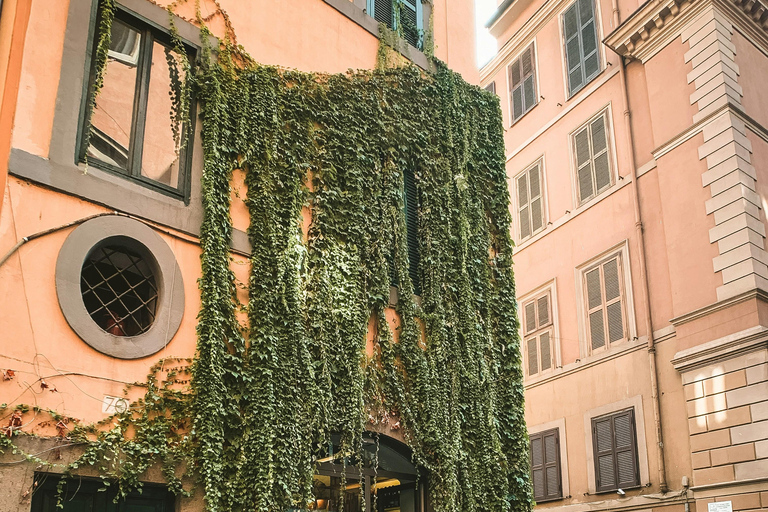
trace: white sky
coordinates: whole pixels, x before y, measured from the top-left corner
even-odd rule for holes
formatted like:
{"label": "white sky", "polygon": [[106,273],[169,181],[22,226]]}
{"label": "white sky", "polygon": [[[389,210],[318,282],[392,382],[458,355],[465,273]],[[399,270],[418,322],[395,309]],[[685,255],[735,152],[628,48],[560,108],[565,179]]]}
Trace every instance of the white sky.
{"label": "white sky", "polygon": [[493,14],[497,7],[497,0],[475,0],[476,6],[476,18],[477,48],[477,59],[478,67],[482,67],[486,63],[496,54],[497,50],[496,40],[490,35],[484,26],[487,21]]}

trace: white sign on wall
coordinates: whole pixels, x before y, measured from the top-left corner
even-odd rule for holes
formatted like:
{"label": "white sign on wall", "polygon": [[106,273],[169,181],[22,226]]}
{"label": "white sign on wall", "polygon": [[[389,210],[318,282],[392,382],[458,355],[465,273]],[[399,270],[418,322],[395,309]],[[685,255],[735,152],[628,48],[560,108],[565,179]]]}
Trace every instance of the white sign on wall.
{"label": "white sign on wall", "polygon": [[724,501],[722,502],[716,502],[708,503],[708,512],[733,512],[732,503],[731,501]]}

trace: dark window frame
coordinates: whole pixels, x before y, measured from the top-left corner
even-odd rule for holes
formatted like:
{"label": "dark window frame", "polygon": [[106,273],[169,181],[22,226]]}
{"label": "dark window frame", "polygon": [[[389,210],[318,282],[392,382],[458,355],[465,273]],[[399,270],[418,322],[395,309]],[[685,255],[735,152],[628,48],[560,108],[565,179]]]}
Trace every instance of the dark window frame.
{"label": "dark window frame", "polygon": [[[560,500],[564,498],[563,489],[562,467],[560,453],[560,434],[559,427],[545,431],[529,434],[529,447],[531,467],[531,484],[533,489],[535,502],[538,503]],[[557,491],[552,493],[548,492],[549,487],[549,478],[547,475],[547,468],[555,468],[557,477]],[[547,462],[546,438],[554,437],[554,461]],[[533,451],[534,443],[540,440],[542,452],[541,457],[542,463],[534,466],[534,455]],[[536,473],[540,471],[544,481],[541,485],[544,490],[544,494],[536,495],[537,481]]]}
{"label": "dark window frame", "polygon": [[[173,47],[170,34],[164,29],[117,4],[115,8],[115,18],[141,33],[137,74],[129,147],[128,168],[123,169],[92,157],[87,158],[88,164],[115,175],[125,178],[168,196],[183,200],[185,204],[189,204],[191,187],[191,170],[193,141],[195,132],[196,102],[193,93],[189,107],[188,121],[181,129],[181,136],[185,138],[185,143],[179,154],[179,176],[178,187],[173,187],[141,175],[141,162],[145,133],[148,95],[153,44],[155,41],[167,47]],[[98,26],[94,26],[93,36],[89,43],[91,59],[88,65],[88,75],[84,82],[80,121],[77,134],[76,146],[77,150],[76,162],[86,162],[86,133],[90,128],[90,120],[89,103],[93,93],[96,49],[99,38]],[[197,54],[195,47],[183,40],[188,57],[194,64]]]}
{"label": "dark window frame", "polygon": [[[103,492],[104,484],[99,478],[69,477],[64,488],[64,500],[73,499],[78,496],[92,499],[91,504],[93,512],[117,512],[125,510],[131,501],[154,502],[157,512],[174,512],[176,499],[172,493],[164,486],[160,484],[143,484],[141,492],[136,491],[129,493],[127,497],[116,504],[114,500],[117,490],[116,486],[109,486]],[[35,492],[33,492],[30,512],[54,512],[59,510],[56,506],[57,487],[62,477],[62,475],[38,472],[34,475],[35,487]]]}
{"label": "dark window frame", "polygon": [[[637,428],[634,407],[596,417],[591,419],[591,428],[595,483],[596,493],[614,492],[618,489],[624,490],[642,487],[639,466],[639,453],[637,439]],[[631,482],[619,482],[620,474],[618,455],[629,451],[632,458],[634,478]],[[630,441],[628,446],[617,446],[615,420],[628,415]],[[598,423],[609,422],[611,438],[611,450],[600,450],[599,442]],[[612,457],[613,483],[603,483],[607,476],[601,474],[600,465],[600,457]]]}

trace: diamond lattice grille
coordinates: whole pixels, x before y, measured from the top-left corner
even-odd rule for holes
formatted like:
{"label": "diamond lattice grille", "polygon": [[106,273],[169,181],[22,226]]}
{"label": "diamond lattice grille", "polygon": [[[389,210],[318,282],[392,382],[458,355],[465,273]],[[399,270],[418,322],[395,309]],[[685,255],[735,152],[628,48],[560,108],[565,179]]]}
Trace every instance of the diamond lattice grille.
{"label": "diamond lattice grille", "polygon": [[104,331],[117,336],[135,336],[147,331],[154,321],[158,294],[155,278],[147,262],[138,254],[120,246],[104,246],[93,251],[85,261],[81,274],[81,291],[84,304],[91,317]]}

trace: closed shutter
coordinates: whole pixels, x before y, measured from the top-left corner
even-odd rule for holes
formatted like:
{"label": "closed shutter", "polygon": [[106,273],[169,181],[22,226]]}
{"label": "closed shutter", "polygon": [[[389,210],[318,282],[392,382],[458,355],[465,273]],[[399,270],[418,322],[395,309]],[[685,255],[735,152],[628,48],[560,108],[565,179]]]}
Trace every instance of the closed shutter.
{"label": "closed shutter", "polygon": [[491,93],[496,94],[496,86],[495,82],[496,81],[492,82],[485,87],[485,90]]}
{"label": "closed shutter", "polygon": [[615,490],[619,488],[627,488],[640,486],[639,478],[636,434],[633,408],[617,413],[592,420],[593,445],[595,465],[596,488],[598,492]]}
{"label": "closed shutter", "polygon": [[383,23],[390,28],[394,28],[394,13],[393,4],[394,0],[368,0],[367,5],[367,10],[368,14],[381,23]]}
{"label": "closed shutter", "polygon": [[624,315],[622,273],[620,255],[616,255],[603,263],[585,272],[584,277],[586,297],[588,333],[591,349],[595,350],[626,338]]}
{"label": "closed shutter", "polygon": [[550,303],[550,295],[549,291],[526,302],[523,307],[523,319],[528,375],[533,376],[542,371],[551,369],[553,365],[552,342],[552,319]]}
{"label": "closed shutter", "polygon": [[535,64],[535,53],[534,46],[532,45],[523,51],[523,53],[508,67],[510,99],[512,107],[512,116],[513,122],[517,120],[538,103],[538,97],[536,91]]}
{"label": "closed shutter", "polygon": [[402,25],[402,34],[408,43],[417,48],[421,48],[421,31],[419,9],[422,0],[399,0],[400,9],[399,10],[399,21]]}
{"label": "closed shutter", "polygon": [[416,186],[414,172],[407,168],[404,173],[404,200],[407,235],[408,261],[409,276],[411,280],[413,288],[413,292],[416,296],[421,294],[421,287],[419,270],[420,262],[420,255],[418,225],[418,191]]}
{"label": "closed shutter", "polygon": [[578,0],[563,13],[563,24],[569,94],[573,94],[579,90],[598,74],[600,70],[596,24],[592,0]]}
{"label": "closed shutter", "polygon": [[519,233],[520,240],[523,240],[543,229],[544,225],[543,199],[540,164],[537,164],[518,176],[516,180],[518,207]]}
{"label": "closed shutter", "polygon": [[576,167],[579,205],[583,203],[611,186],[612,180],[607,129],[606,114],[604,113],[576,132],[572,137],[572,142]]}
{"label": "closed shutter", "polygon": [[559,429],[554,429],[547,431],[530,435],[531,472],[534,492],[534,498],[536,502],[542,502],[562,498],[561,472],[559,448]]}

